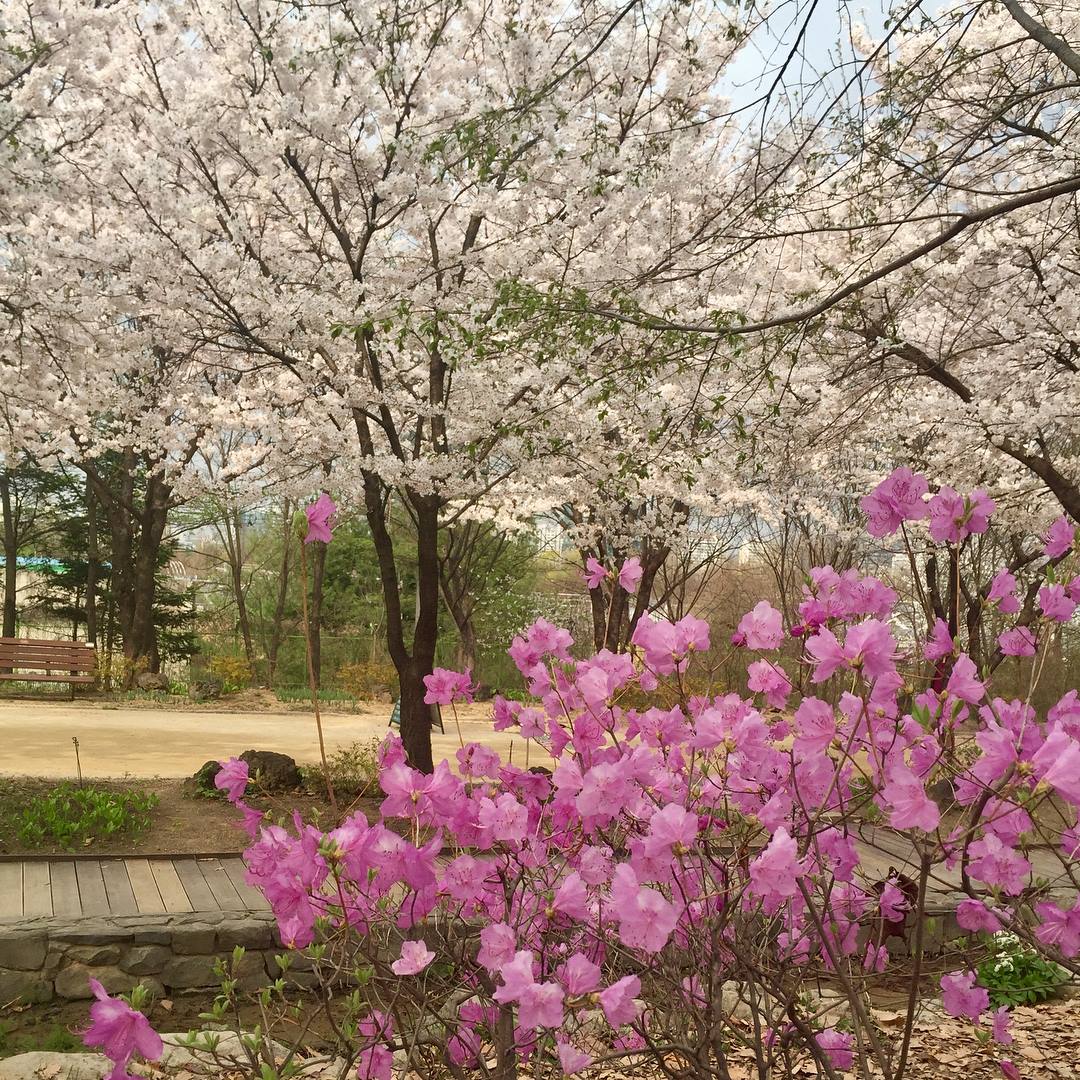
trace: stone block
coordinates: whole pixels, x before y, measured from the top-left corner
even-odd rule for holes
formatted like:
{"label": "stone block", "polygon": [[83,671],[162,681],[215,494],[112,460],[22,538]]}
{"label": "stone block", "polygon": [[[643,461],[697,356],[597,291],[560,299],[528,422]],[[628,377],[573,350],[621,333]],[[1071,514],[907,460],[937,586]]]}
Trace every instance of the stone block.
{"label": "stone block", "polygon": [[110,994],[128,993],[137,985],[141,984],[155,996],[160,997],[164,995],[164,987],[159,979],[125,972],[118,968],[109,966],[89,968],[81,964],[72,964],[64,968],[57,974],[54,983],[57,996],[70,1000],[78,1000],[89,999],[94,995],[88,983],[91,977],[97,979]]}
{"label": "stone block", "polygon": [[97,946],[113,943],[119,943],[132,940],[131,930],[112,921],[85,919],[70,927],[57,927],[50,935],[53,941],[73,945],[88,945]]}
{"label": "stone block", "polygon": [[216,957],[191,954],[190,956],[175,956],[165,966],[160,975],[161,980],[169,989],[202,988],[217,986],[220,981],[214,970]]}
{"label": "stone block", "polygon": [[87,966],[113,966],[119,962],[121,950],[118,943],[97,945],[73,945],[66,952],[69,961],[74,961]]}
{"label": "stone block", "polygon": [[124,971],[134,974],[154,974],[160,972],[172,958],[172,952],[167,946],[156,944],[127,946],[120,957],[120,966]]}
{"label": "stone block", "polygon": [[42,977],[39,973],[20,970],[9,970],[0,968],[0,1003],[19,1001],[29,1004],[43,1003],[52,1000],[54,991],[52,981]]}
{"label": "stone block", "polygon": [[261,921],[238,920],[221,923],[217,929],[216,948],[219,953],[230,951],[237,945],[254,949],[263,949],[271,947],[271,928],[269,923]]}
{"label": "stone block", "polygon": [[195,923],[176,927],[172,930],[171,941],[172,950],[177,956],[198,955],[206,955],[213,952],[216,944],[216,927]]}
{"label": "stone block", "polygon": [[261,952],[252,951],[245,954],[232,971],[240,990],[247,991],[252,991],[268,985],[271,980],[267,973],[265,957]]}
{"label": "stone block", "polygon": [[36,971],[44,967],[47,951],[47,936],[43,933],[17,933],[0,935],[0,967],[21,970]]}

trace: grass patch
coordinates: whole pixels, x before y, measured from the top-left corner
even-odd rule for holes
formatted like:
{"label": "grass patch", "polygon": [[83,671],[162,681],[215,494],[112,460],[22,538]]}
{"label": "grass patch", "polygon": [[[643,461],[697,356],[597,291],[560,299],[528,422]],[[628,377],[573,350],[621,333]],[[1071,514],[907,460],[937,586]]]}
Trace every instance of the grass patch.
{"label": "grass patch", "polygon": [[[305,687],[282,687],[275,689],[274,693],[278,700],[284,703],[311,701],[311,690]],[[333,689],[319,689],[318,694],[319,702],[336,703],[350,703],[356,706],[357,698],[345,691]]]}
{"label": "grass patch", "polygon": [[11,1025],[0,1022],[0,1058],[36,1051],[72,1053],[85,1050],[79,1038],[60,1024],[53,1024],[41,1032],[17,1034]]}
{"label": "grass patch", "polygon": [[157,795],[138,791],[115,791],[63,783],[42,794],[34,795],[11,810],[15,835],[23,846],[29,849],[58,846],[66,850],[73,850],[97,840],[121,834],[134,837],[149,829],[151,812],[158,803]]}

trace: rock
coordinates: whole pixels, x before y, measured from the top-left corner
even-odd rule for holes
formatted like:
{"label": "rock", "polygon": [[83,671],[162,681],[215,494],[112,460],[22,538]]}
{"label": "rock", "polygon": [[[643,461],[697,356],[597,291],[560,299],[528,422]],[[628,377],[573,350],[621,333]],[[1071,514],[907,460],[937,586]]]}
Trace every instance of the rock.
{"label": "rock", "polygon": [[214,952],[216,937],[216,927],[196,924],[176,927],[172,933],[172,950],[177,956],[198,955],[204,955]]}
{"label": "rock", "polygon": [[224,793],[215,787],[215,779],[222,767],[221,763],[216,760],[211,760],[204,763],[193,776],[190,782],[196,793],[210,797],[224,798]]}
{"label": "rock", "polygon": [[208,956],[191,955],[174,957],[165,966],[160,974],[161,981],[170,989],[191,988],[203,988],[217,986],[220,982],[220,977],[214,972],[216,957]]}
{"label": "rock", "polygon": [[246,991],[252,991],[264,987],[271,981],[266,970],[265,957],[261,952],[247,952],[233,968],[233,976],[237,981],[239,989]]}
{"label": "rock", "polygon": [[145,691],[168,691],[170,686],[169,679],[163,674],[159,672],[148,672],[140,672],[136,677],[135,683],[138,689]]}
{"label": "rock", "polygon": [[40,973],[27,971],[14,971],[0,968],[0,1003],[19,1001],[29,1004],[44,1003],[53,999],[53,981],[42,978]]}
{"label": "rock", "polygon": [[270,948],[273,944],[272,935],[273,928],[269,922],[237,921],[228,921],[219,925],[217,932],[216,950],[221,954],[230,951],[237,945],[247,948],[260,949]]}
{"label": "rock", "polygon": [[35,971],[39,970],[44,966],[47,950],[47,939],[44,933],[16,933],[0,936],[0,967],[22,970]]}
{"label": "rock", "polygon": [[[228,1031],[198,1032],[194,1046],[188,1045],[189,1038],[188,1033],[167,1033],[161,1035],[164,1046],[162,1057],[156,1064],[159,1068],[183,1069],[202,1074],[211,1073],[215,1076],[220,1076],[222,1071],[215,1058],[225,1063],[236,1062],[243,1066],[248,1066],[247,1053],[236,1033]],[[281,1044],[271,1041],[269,1047],[276,1059],[283,1060],[289,1051]],[[214,1051],[199,1048],[206,1046],[207,1037],[214,1039]]]}
{"label": "rock", "polygon": [[146,945],[134,945],[125,949],[120,958],[120,967],[125,971],[132,974],[154,974],[160,972],[172,957],[171,950],[163,945],[150,944]]}
{"label": "rock", "polygon": [[726,981],[720,986],[721,998],[721,1010],[728,1015],[743,1020],[752,1020],[752,1008],[748,1001],[744,1000],[747,991],[736,981]]}
{"label": "rock", "polygon": [[17,1055],[0,1061],[0,1080],[103,1080],[112,1070],[112,1063],[102,1055],[86,1053],[70,1053],[35,1051]]}
{"label": "rock", "polygon": [[207,676],[202,679],[193,681],[189,684],[188,695],[191,700],[200,702],[219,699],[223,692],[223,681],[213,676]]}
{"label": "rock", "polygon": [[116,965],[120,958],[120,946],[116,944],[107,944],[103,945],[79,945],[73,946],[67,950],[68,961],[75,961],[87,966]]}
{"label": "rock", "polygon": [[250,774],[253,779],[257,778],[258,788],[270,793],[296,789],[301,785],[302,777],[294,759],[287,755],[269,751],[247,750],[238,757],[248,765]]}
{"label": "rock", "polygon": [[84,1000],[94,996],[88,982],[91,977],[97,979],[110,994],[128,993],[137,985],[141,984],[155,996],[163,996],[164,987],[158,979],[125,972],[117,967],[109,966],[99,966],[89,967],[80,963],[68,965],[57,973],[54,983],[57,996],[70,1000]]}

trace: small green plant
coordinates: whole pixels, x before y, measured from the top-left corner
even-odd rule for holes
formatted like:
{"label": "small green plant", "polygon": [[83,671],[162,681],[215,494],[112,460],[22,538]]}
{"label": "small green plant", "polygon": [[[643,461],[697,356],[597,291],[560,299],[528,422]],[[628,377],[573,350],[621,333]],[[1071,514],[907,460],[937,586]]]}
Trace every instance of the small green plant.
{"label": "small green plant", "polygon": [[[337,750],[328,757],[327,765],[333,787],[339,798],[354,799],[378,790],[378,750],[381,740],[374,738],[354,742]],[[306,785],[319,794],[326,793],[326,785],[321,765],[305,766],[304,777]]]}
{"label": "small green plant", "polygon": [[992,943],[992,955],[978,967],[978,983],[989,991],[991,1007],[1026,1005],[1035,1004],[1052,996],[1066,981],[1067,973],[1060,967],[1044,959],[1015,935],[1007,932],[1001,932],[994,935]]}
{"label": "small green plant", "polygon": [[25,847],[34,848],[55,845],[71,850],[95,840],[118,834],[137,835],[149,828],[151,812],[158,802],[156,794],[135,791],[118,792],[89,787],[81,788],[65,782],[45,794],[34,797],[19,813],[16,820],[16,836]]}

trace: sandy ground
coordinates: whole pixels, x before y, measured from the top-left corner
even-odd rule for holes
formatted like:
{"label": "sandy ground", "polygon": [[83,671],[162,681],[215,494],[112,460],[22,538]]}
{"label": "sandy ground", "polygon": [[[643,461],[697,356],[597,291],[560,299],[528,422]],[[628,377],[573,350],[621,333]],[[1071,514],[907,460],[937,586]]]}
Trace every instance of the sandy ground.
{"label": "sandy ground", "polygon": [[[187,777],[208,760],[225,758],[253,748],[288,753],[300,762],[318,759],[318,746],[313,716],[299,712],[249,713],[145,709],[30,701],[0,701],[0,775],[77,776],[73,739],[77,736],[84,777]],[[327,751],[360,740],[381,736],[386,732],[390,705],[361,705],[356,713],[323,715]],[[480,741],[508,755],[512,738],[491,729],[490,706],[473,705],[459,710],[464,741]],[[435,759],[451,758],[460,744],[450,709],[444,712],[445,735],[435,731],[433,741]],[[513,747],[513,761],[522,764],[523,743],[518,737]]]}

